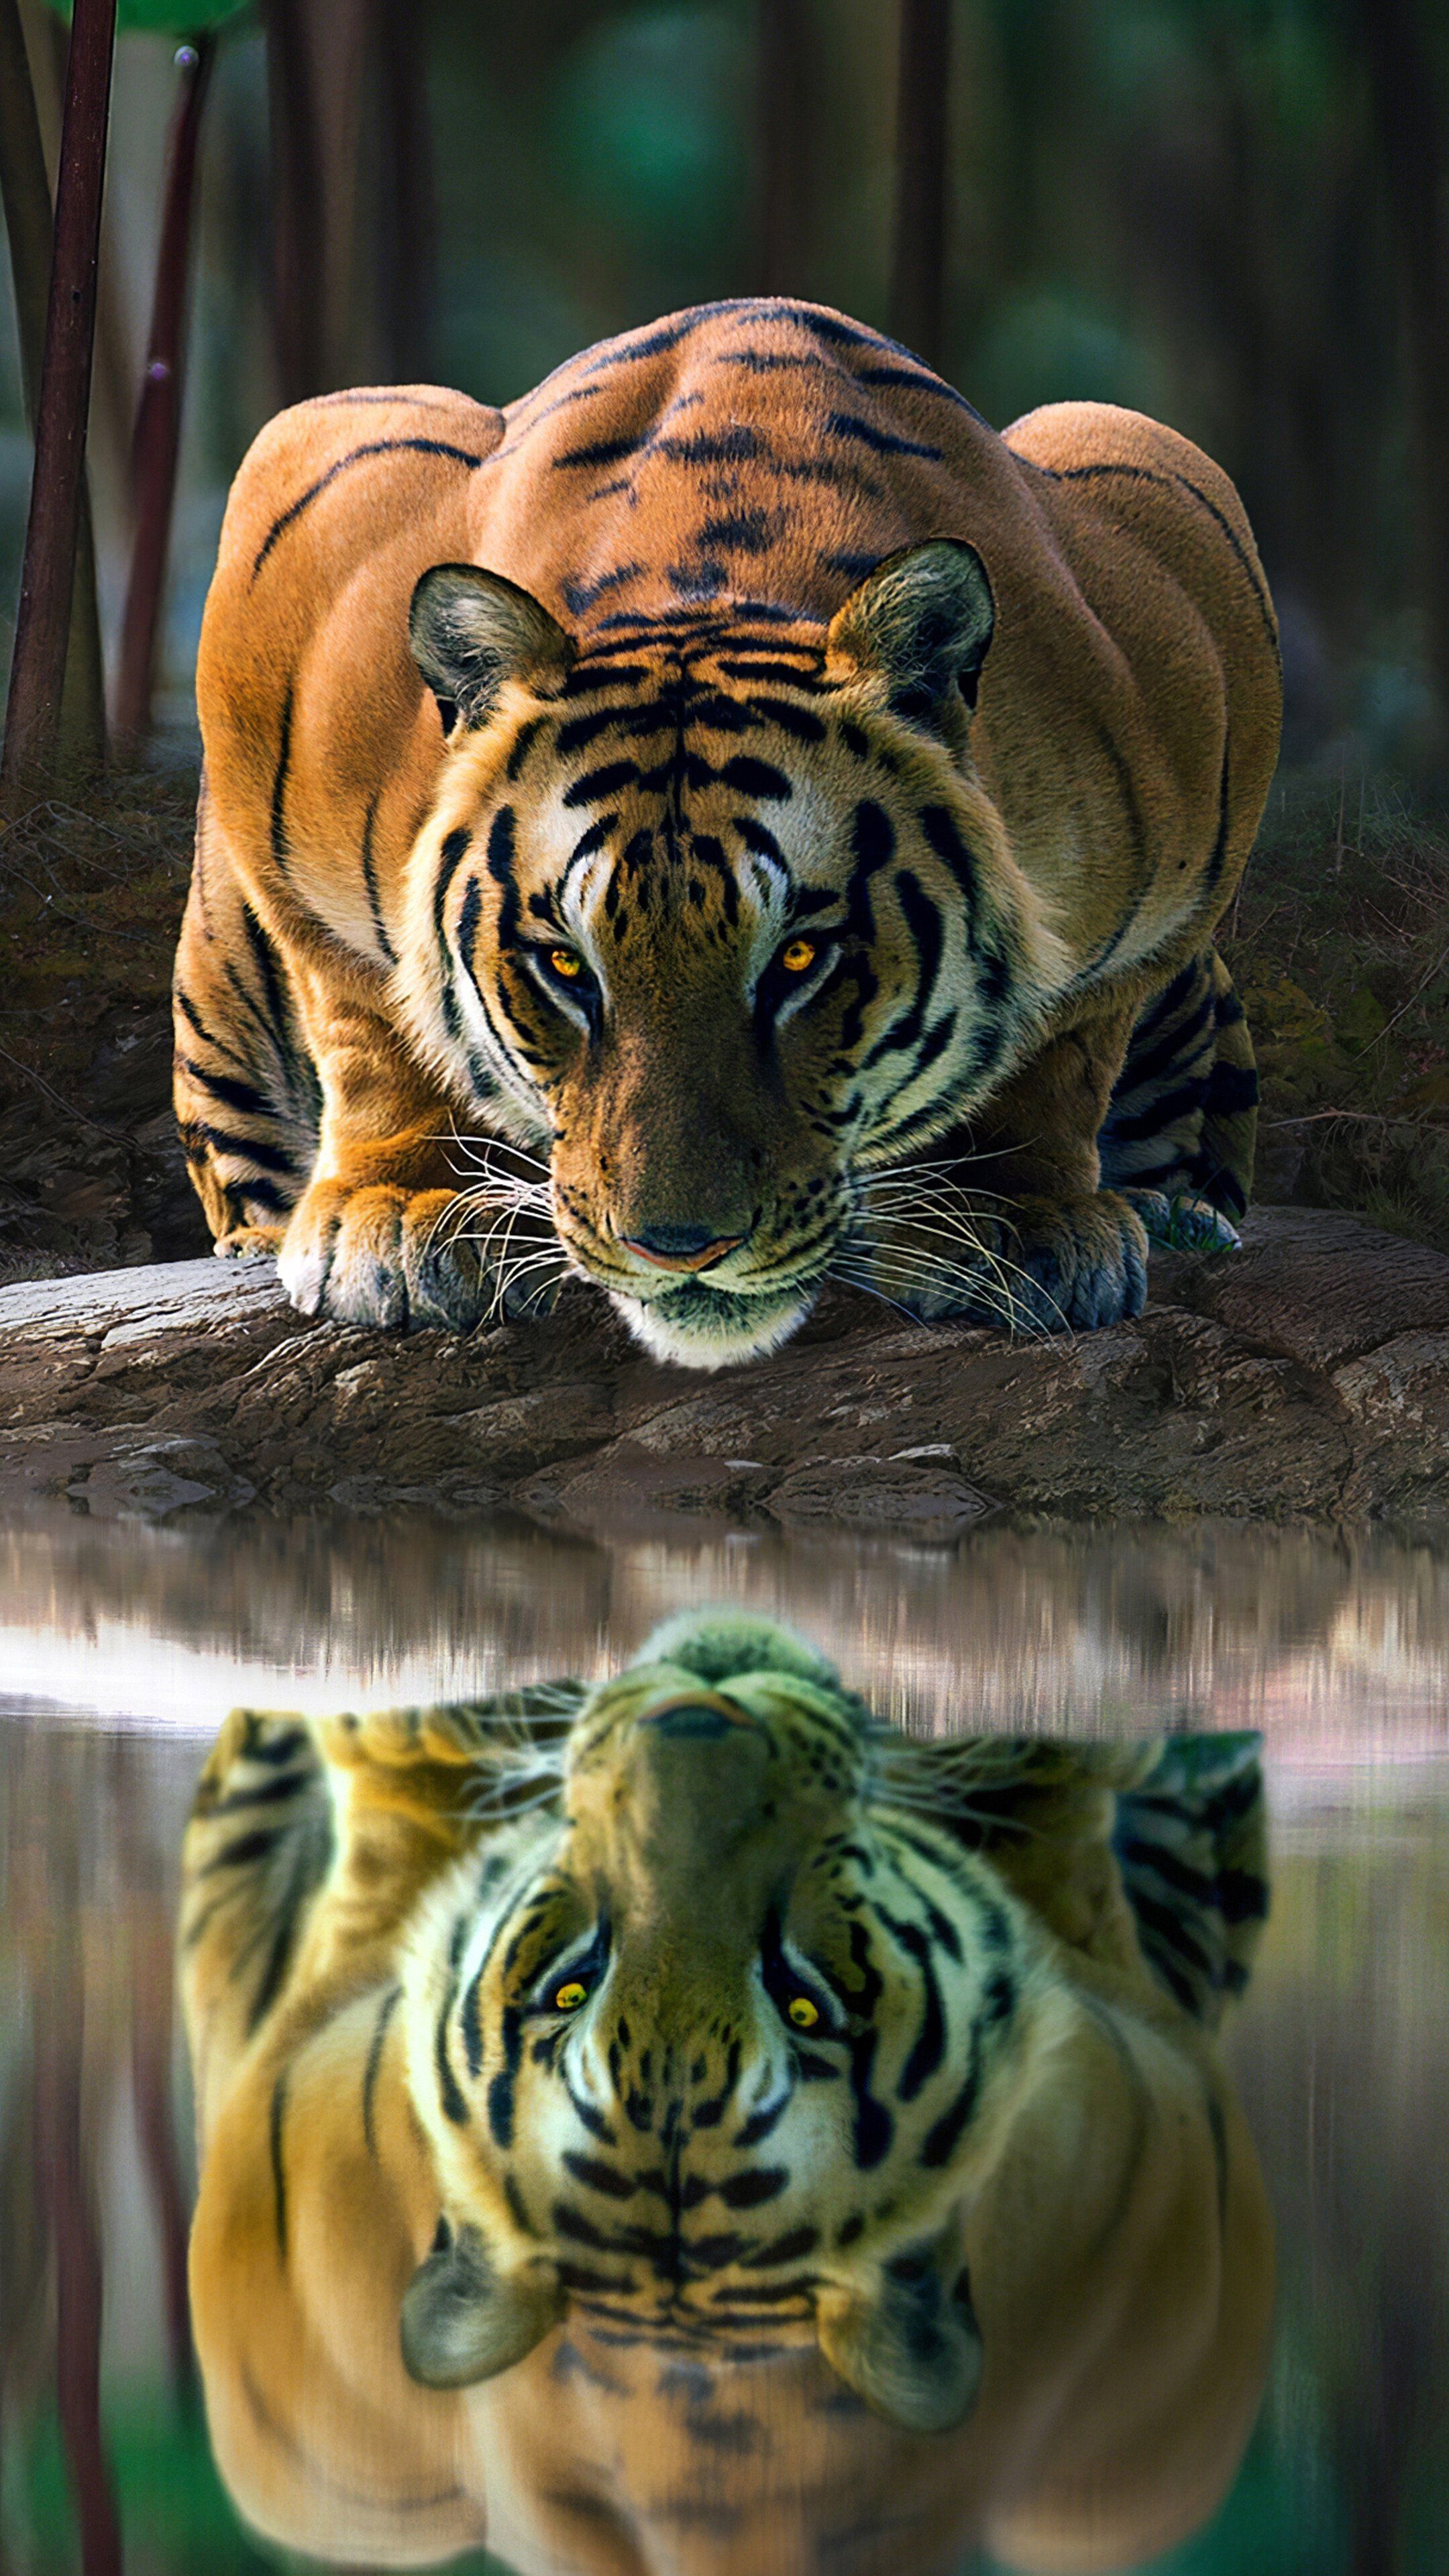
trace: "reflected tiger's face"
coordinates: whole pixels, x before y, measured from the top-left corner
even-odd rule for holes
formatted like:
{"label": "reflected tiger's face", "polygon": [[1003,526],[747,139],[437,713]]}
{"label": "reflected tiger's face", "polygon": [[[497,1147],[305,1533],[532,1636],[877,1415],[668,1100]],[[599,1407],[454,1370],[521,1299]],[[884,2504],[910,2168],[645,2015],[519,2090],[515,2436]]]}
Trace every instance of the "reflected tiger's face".
{"label": "reflected tiger's face", "polygon": [[548,1148],[552,1222],[573,1266],[609,1292],[648,1347],[696,1366],[734,1361],[777,1345],[806,1312],[851,1228],[864,1172],[919,1147],[1004,1076],[1032,1026],[1060,960],[966,758],[967,709],[990,635],[990,592],[971,549],[937,543],[885,568],[821,631],[745,623],[690,638],[644,628],[580,655],[539,604],[484,575],[442,568],[420,583],[413,646],[455,727],[412,909],[404,994],[419,1042],[520,1142]]}
{"label": "reflected tiger's face", "polygon": [[521,2357],[571,2304],[617,2333],[690,2350],[727,2342],[755,2351],[817,2337],[827,2362],[876,2409],[919,2430],[958,2421],[974,2395],[980,2351],[957,2234],[959,2214],[1016,2094],[1037,2011],[1031,1934],[994,1876],[954,1841],[881,1793],[867,1719],[832,1676],[788,1640],[797,1668],[740,1671],[717,1685],[670,1661],[636,1668],[589,1701],[572,1734],[556,1812],[510,1831],[453,1875],[415,1945],[409,1976],[409,2084],[435,2150],[446,2203],[438,2243],[408,2293],[403,2350],[416,2376],[443,2385],[478,2379]]}

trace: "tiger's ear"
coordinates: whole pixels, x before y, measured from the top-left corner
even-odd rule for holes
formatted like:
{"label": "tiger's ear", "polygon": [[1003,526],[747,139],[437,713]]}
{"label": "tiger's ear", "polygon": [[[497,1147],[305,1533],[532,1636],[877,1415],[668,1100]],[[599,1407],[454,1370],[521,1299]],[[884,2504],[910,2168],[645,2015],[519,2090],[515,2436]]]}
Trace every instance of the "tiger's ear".
{"label": "tiger's ear", "polygon": [[561,682],[577,655],[574,641],[536,598],[505,578],[475,566],[444,564],[425,571],[414,588],[409,615],[409,638],[412,655],[439,704],[446,733],[458,722],[470,730],[488,721],[507,679],[525,678],[547,695]]}
{"label": "tiger's ear", "polygon": [[525,2358],[562,2316],[566,2299],[556,2280],[546,2274],[501,2275],[490,2261],[480,2231],[467,2226],[454,2233],[442,2219],[431,2251],[414,2275],[402,2301],[400,2332],[403,2363],[412,2379],[431,2388],[457,2388],[491,2377]]}
{"label": "tiger's ear", "polygon": [[909,2432],[926,2433],[953,2429],[965,2419],[976,2397],[982,2366],[982,2340],[970,2297],[968,2276],[957,2254],[954,2228],[947,2239],[903,2250],[884,2264],[874,2282],[852,2290],[827,2289],[817,2297],[817,2328],[822,2355],[838,2376],[880,2416]]}
{"label": "tiger's ear", "polygon": [[987,572],[975,548],[963,540],[939,538],[886,557],[849,597],[830,623],[827,635],[827,675],[844,680],[851,667],[878,670],[888,679],[893,709],[908,718],[940,728],[957,690],[969,710],[975,706],[981,670],[994,634],[994,599]]}

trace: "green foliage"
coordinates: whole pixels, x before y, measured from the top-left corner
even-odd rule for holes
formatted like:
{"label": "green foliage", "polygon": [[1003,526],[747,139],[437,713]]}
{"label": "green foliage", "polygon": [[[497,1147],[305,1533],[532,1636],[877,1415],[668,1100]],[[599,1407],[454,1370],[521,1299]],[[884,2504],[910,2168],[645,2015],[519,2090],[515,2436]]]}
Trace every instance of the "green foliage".
{"label": "green foliage", "polygon": [[1244,999],[1264,1087],[1259,1156],[1259,1195],[1350,1208],[1391,1230],[1449,1247],[1449,840],[1430,811],[1365,785],[1289,776],[1276,788],[1249,870],[1219,939]]}
{"label": "green foliage", "polygon": [[[237,2516],[214,2466],[201,2407],[180,2414],[149,2392],[135,2390],[107,2410],[107,2454],[122,2524],[126,2565],[133,2576],[274,2576],[279,2563],[301,2570],[313,2563],[286,2556],[254,2539]],[[49,2411],[37,2424],[7,2485],[6,2510],[0,2522],[0,2551],[21,2542],[28,2576],[68,2576],[78,2560],[74,2517],[57,2418]],[[449,2561],[451,2576],[509,2576],[502,2563],[484,2552]]]}
{"label": "green foliage", "polygon": [[[251,0],[189,0],[189,5],[178,5],[178,0],[117,0],[117,33],[159,34],[183,41],[240,16],[251,4]],[[73,11],[68,0],[46,0],[46,5],[69,23]]]}

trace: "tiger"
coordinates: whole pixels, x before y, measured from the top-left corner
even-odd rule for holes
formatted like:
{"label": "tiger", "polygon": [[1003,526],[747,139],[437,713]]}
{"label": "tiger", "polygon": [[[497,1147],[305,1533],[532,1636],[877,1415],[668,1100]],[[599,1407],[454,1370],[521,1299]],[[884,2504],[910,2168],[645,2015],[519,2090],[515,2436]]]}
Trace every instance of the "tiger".
{"label": "tiger", "polygon": [[806,1640],[737,1612],[671,1621],[605,1682],[539,1684],[489,1701],[326,1719],[234,1711],[207,1759],[184,1840],[178,1974],[197,2105],[199,2188],[190,2248],[192,2318],[215,2460],[240,2513],[274,2543],[346,2564],[429,2564],[484,2543],[521,2576],[790,2576],[812,2568],[954,2576],[974,2543],[1022,2570],[1115,2570],[1176,2544],[1212,2513],[1236,2472],[1260,2400],[1273,2299],[1273,2237],[1261,2172],[1213,2032],[1246,1981],[1268,1898],[1256,1737],[1176,1737],[1148,1746],[909,1738],[879,1721]]}
{"label": "tiger", "polygon": [[1101,1327],[1142,1311],[1149,1238],[1231,1249],[1250,1189],[1258,1086],[1245,1017],[1212,938],[1252,846],[1277,756],[1281,692],[1275,615],[1243,507],[1226,475],[1181,435],[1124,408],[1049,404],[997,435],[967,400],[894,341],[825,307],[768,297],[700,305],[586,350],[503,411],[436,387],[365,388],[300,404],[262,430],[229,495],[195,678],[205,764],[175,983],[175,1104],[191,1174],[220,1254],[273,1253],[298,1309],[364,1325],[451,1327],[550,1312],[566,1276],[594,1283],[656,1358],[706,1370],[768,1354],[798,1326],[832,1278],[930,1319],[961,1315],[1026,1333]]}

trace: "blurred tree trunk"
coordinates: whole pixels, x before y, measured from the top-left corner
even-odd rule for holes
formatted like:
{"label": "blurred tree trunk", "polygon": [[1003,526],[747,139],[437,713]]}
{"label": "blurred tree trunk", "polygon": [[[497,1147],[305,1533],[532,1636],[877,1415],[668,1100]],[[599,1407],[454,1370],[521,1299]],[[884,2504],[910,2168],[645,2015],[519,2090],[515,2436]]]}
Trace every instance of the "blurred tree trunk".
{"label": "blurred tree trunk", "polygon": [[[87,455],[87,477],[99,551],[98,583],[103,582],[108,533],[118,548],[130,544],[130,457],[139,348],[133,340],[125,281],[125,259],[112,198],[103,201]],[[19,0],[52,200],[55,194],[70,31],[48,0]]]}
{"label": "blurred tree trunk", "polygon": [[99,2379],[102,2302],[101,2254],[94,2204],[94,2179],[85,2136],[82,2073],[84,1994],[78,1927],[73,1917],[57,1930],[47,1981],[49,1991],[37,1994],[36,2163],[45,2197],[55,2263],[58,2415],[80,2532],[82,2576],[123,2576],[121,2531],[101,2436]]}
{"label": "blurred tree trunk", "polygon": [[431,378],[437,254],[431,130],[427,98],[426,17],[425,0],[376,0],[376,63],[382,131],[377,254],[379,342],[384,381],[421,383]]}
{"label": "blurred tree trunk", "polygon": [[57,189],[45,340],[37,409],[34,465],[0,775],[11,790],[25,777],[44,781],[53,769],[57,749],[85,481],[84,466],[93,348],[96,281],[117,0],[75,0]]}
{"label": "blurred tree trunk", "polygon": [[[26,420],[35,437],[45,340],[52,234],[52,208],[38,114],[17,0],[0,0],[0,191],[9,246]],[[63,760],[83,769],[102,766],[106,748],[103,670],[97,599],[93,532],[88,491],[82,482],[59,739]]]}
{"label": "blurred tree trunk", "polygon": [[757,24],[760,288],[766,295],[801,295],[812,197],[810,72],[811,66],[808,0],[759,0]]}
{"label": "blurred tree trunk", "polygon": [[180,88],[171,128],[151,324],[133,442],[134,540],[122,628],[116,700],[116,729],[122,742],[138,745],[150,730],[157,635],[161,620],[173,509],[183,401],[187,302],[192,263],[192,220],[199,135],[215,51],[215,35],[203,33],[181,54]]}
{"label": "blurred tree trunk", "polygon": [[378,374],[392,381],[417,381],[427,372],[435,261],[430,142],[426,94],[425,13],[418,0],[265,0],[274,181],[274,308],[280,391],[288,403]]}
{"label": "blurred tree trunk", "polygon": [[891,332],[933,367],[942,363],[946,232],[946,153],[950,47],[950,0],[900,0],[895,206],[889,314]]}
{"label": "blurred tree trunk", "polygon": [[1407,341],[1410,423],[1416,470],[1414,558],[1420,569],[1428,651],[1438,699],[1438,759],[1449,759],[1449,146],[1446,142],[1445,104],[1424,16],[1413,0],[1354,0],[1355,19],[1369,72],[1384,180],[1397,243]]}
{"label": "blurred tree trunk", "polygon": [[263,0],[267,63],[272,205],[273,325],[279,393],[285,405],[329,389],[325,350],[325,221],[313,61],[302,0]]}

